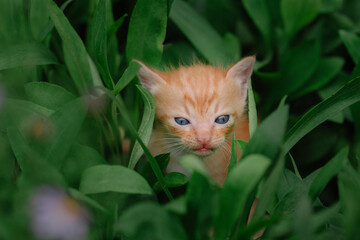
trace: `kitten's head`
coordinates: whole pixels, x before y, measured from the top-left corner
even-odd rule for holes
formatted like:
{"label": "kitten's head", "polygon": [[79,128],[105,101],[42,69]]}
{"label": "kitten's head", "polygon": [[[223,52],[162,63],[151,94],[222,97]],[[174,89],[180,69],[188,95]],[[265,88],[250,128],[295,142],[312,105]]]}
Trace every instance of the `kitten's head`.
{"label": "kitten's head", "polygon": [[248,80],[250,78],[255,60],[255,57],[247,57],[233,65],[226,70],[222,70],[211,66],[201,65],[196,65],[188,67],[183,67],[171,72],[161,72],[147,67],[143,63],[139,62],[142,66],[138,73],[142,86],[151,92],[155,99],[156,105],[156,118],[159,130],[163,132],[163,139],[162,144],[165,144],[172,154],[182,153],[193,153],[199,156],[208,156],[218,149],[232,133],[236,122],[242,118],[245,107],[247,94]]}

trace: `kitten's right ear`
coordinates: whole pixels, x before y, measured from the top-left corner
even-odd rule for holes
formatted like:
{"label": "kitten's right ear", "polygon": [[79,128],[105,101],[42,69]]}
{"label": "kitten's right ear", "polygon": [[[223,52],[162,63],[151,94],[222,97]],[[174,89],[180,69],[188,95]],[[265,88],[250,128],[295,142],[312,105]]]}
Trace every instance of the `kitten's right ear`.
{"label": "kitten's right ear", "polygon": [[156,72],[152,70],[143,63],[137,60],[133,60],[141,65],[141,67],[138,72],[137,75],[141,83],[141,85],[153,94],[156,92],[159,86],[159,85],[167,83],[156,73]]}

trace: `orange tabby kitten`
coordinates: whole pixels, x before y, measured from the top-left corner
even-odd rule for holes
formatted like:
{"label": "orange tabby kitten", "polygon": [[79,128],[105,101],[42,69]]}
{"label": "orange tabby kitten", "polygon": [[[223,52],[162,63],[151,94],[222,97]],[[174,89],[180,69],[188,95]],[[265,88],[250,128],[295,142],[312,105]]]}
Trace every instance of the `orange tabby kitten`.
{"label": "orange tabby kitten", "polygon": [[155,99],[156,105],[156,126],[149,145],[150,151],[155,155],[170,152],[171,160],[166,172],[176,171],[186,173],[177,161],[183,154],[194,154],[203,160],[211,176],[218,184],[222,185],[226,177],[231,153],[231,138],[234,131],[237,139],[248,140],[249,136],[247,115],[245,111],[248,81],[252,73],[255,57],[251,56],[243,59],[225,70],[201,64],[185,67],[169,72],[163,72],[149,68],[139,61],[142,66],[138,73],[142,86],[151,92]]}

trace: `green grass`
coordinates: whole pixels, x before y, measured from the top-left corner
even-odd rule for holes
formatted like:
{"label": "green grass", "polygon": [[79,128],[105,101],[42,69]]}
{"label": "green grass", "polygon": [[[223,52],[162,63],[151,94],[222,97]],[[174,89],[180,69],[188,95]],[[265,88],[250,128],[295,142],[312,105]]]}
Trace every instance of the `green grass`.
{"label": "green grass", "polygon": [[[357,0],[257,0],[227,1],[163,0],[159,1],[81,0],[65,1],[39,0],[0,0],[0,239],[36,239],[30,227],[29,202],[34,191],[44,185],[58,186],[89,210],[92,221],[88,239],[157,239],[161,240],[184,239],[248,239],[259,230],[265,228],[262,239],[360,239],[358,224],[360,220],[360,44],[360,5]],[[255,55],[257,60],[249,91],[248,105],[251,137],[250,142],[232,141],[232,156],[228,176],[223,187],[219,187],[210,179],[202,162],[194,156],[186,156],[180,161],[192,176],[190,180],[180,173],[163,174],[169,161],[169,155],[152,156],[147,147],[153,127],[155,103],[150,93],[140,86],[136,74],[140,67],[134,58],[159,69],[190,63],[194,59],[226,68],[243,56]],[[253,217],[249,222],[248,215],[255,196],[259,201]],[[237,164],[236,147],[241,147],[243,154]]]}

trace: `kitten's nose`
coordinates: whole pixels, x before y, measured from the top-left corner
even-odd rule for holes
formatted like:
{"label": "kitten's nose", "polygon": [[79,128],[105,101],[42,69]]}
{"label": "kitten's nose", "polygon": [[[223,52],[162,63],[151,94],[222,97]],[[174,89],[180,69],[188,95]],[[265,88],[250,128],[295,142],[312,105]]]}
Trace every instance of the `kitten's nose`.
{"label": "kitten's nose", "polygon": [[197,133],[197,141],[202,148],[208,148],[208,146],[210,142],[211,138],[211,134],[209,130],[210,129],[204,128],[200,129],[199,129]]}

